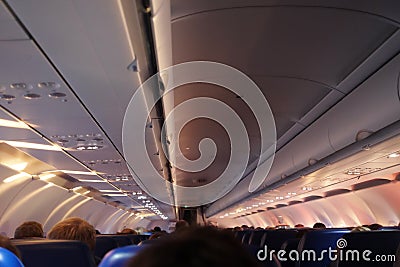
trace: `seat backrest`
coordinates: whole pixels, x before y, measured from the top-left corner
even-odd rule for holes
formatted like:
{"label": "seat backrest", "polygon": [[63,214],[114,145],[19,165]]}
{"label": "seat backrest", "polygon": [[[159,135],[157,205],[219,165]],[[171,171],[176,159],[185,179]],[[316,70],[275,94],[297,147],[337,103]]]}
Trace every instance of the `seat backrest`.
{"label": "seat backrest", "polygon": [[99,235],[97,236],[96,237],[96,241],[94,255],[101,259],[102,259],[106,253],[118,247],[118,244],[116,240],[115,240],[111,237],[103,235]]}
{"label": "seat backrest", "polygon": [[258,266],[267,267],[282,267],[281,264],[274,253],[270,253],[265,247],[261,248],[259,246],[249,245],[243,245],[243,246],[248,253],[253,257],[254,257],[257,262],[259,262]]}
{"label": "seat backrest", "polygon": [[129,246],[127,245],[132,245],[133,243],[128,235],[124,234],[119,234],[117,235],[111,234],[107,235],[98,235],[98,237],[100,236],[104,236],[109,237],[113,239],[117,242],[118,246],[118,247]]}
{"label": "seat backrest", "polygon": [[118,248],[115,249],[107,253],[102,260],[99,265],[99,267],[122,267],[126,265],[127,261],[133,257],[141,250],[147,246],[143,246],[131,245],[130,246],[126,246]]}
{"label": "seat backrest", "polygon": [[18,257],[15,255],[10,251],[4,248],[0,247],[0,266],[11,267],[24,267],[24,266]]}
{"label": "seat backrest", "polygon": [[235,235],[235,239],[239,241],[241,244],[243,239],[243,238],[245,234],[247,231],[237,231]]}
{"label": "seat backrest", "polygon": [[398,226],[384,226],[379,229],[381,231],[399,231],[400,229],[400,227]]}
{"label": "seat backrest", "polygon": [[299,231],[290,229],[288,230],[270,230],[266,231],[266,237],[265,235],[264,245],[267,245],[269,251],[270,250],[276,250],[274,251],[280,250],[280,249],[282,245],[286,240],[296,238],[298,232]]}
{"label": "seat backrest", "polygon": [[241,242],[243,243],[241,244],[247,245],[249,244],[250,238],[252,234],[253,231],[251,230],[248,230],[244,231],[244,234]]}
{"label": "seat backrest", "polygon": [[[389,267],[395,266],[395,264],[399,264],[400,258],[399,259],[400,243],[400,231],[379,231],[354,232],[344,235],[343,237],[345,245],[341,250],[343,256],[338,258],[334,265],[342,267],[353,266],[357,267],[360,266],[370,266]],[[352,260],[353,256],[356,259],[356,255],[352,256],[353,251],[357,251],[359,255],[359,260]],[[367,250],[372,252],[368,255],[364,255],[371,260],[364,260],[363,253]],[[392,260],[397,260],[397,263]]]}
{"label": "seat backrest", "polygon": [[[282,245],[281,249],[285,251],[286,251],[286,258],[292,250],[293,251],[297,251],[299,243],[301,239],[302,238],[292,238],[294,239],[289,239],[285,241]],[[281,263],[282,267],[293,267],[296,265],[297,261],[293,261],[289,259],[286,261],[282,261]]]}
{"label": "seat backrest", "polygon": [[249,245],[258,246],[256,247],[261,247],[265,240],[266,235],[266,231],[264,230],[254,230],[256,231],[252,231],[249,241]]}
{"label": "seat backrest", "polygon": [[[338,240],[345,234],[351,231],[347,229],[321,229],[319,230],[310,231],[304,234],[300,241],[298,246],[298,250],[300,254],[304,251],[312,251],[313,254],[305,254],[305,260],[300,260],[297,265],[303,267],[316,267],[327,266],[331,261],[327,252],[322,255],[324,259],[318,260],[320,257],[323,250],[329,251],[329,247],[330,248],[335,251]],[[314,261],[313,256],[315,252],[315,259]]]}
{"label": "seat backrest", "polygon": [[148,239],[151,236],[147,235],[134,235],[130,234],[126,236],[131,240],[132,244],[138,244],[143,241]]}
{"label": "seat backrest", "polygon": [[12,240],[12,243],[20,250],[22,257],[22,261],[26,267],[68,267],[74,266],[75,267],[94,267],[95,263],[93,255],[86,244],[79,241],[63,240],[25,240],[21,239],[19,240]]}
{"label": "seat backrest", "polygon": [[281,249],[286,251],[297,250],[301,239],[299,238],[292,238],[287,240],[282,244]]}

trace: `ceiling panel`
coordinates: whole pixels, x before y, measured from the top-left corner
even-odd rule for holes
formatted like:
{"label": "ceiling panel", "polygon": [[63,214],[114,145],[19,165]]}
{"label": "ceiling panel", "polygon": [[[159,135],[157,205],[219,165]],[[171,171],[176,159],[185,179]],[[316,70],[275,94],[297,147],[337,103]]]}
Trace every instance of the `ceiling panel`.
{"label": "ceiling panel", "polygon": [[[82,1],[73,0],[65,1],[41,0],[40,4],[27,1],[10,1],[11,6],[30,32],[34,35],[36,40],[56,66],[86,106],[106,131],[118,148],[122,152],[121,130],[124,113],[131,97],[140,83],[138,74],[127,69],[127,67],[135,58],[130,38],[136,38],[132,36],[128,36],[126,23],[120,9],[119,1],[98,0]],[[126,10],[127,14],[136,10]]]}
{"label": "ceiling panel", "polygon": [[209,60],[224,63],[244,71],[247,75],[258,74],[302,78],[318,82],[332,86],[336,86],[345,77],[387,38],[398,28],[383,21],[378,18],[361,13],[334,9],[285,7],[279,6],[267,7],[249,7],[214,10],[189,15],[172,21],[172,29],[173,55],[174,63],[180,63],[193,60]]}
{"label": "ceiling panel", "polygon": [[400,150],[399,135],[374,146],[369,150],[357,153],[345,159],[329,165],[301,178],[263,194],[256,196],[233,207],[217,215],[226,218],[239,216],[258,209],[264,210],[268,207],[275,207],[279,204],[289,204],[290,201],[303,201],[313,196],[324,196],[326,192],[338,189],[345,189],[352,190],[352,186],[356,183],[363,182],[378,178],[384,178],[390,180],[395,180],[399,170],[400,162],[400,157],[392,158],[388,158],[389,154]]}
{"label": "ceiling panel", "polygon": [[1,0],[0,5],[0,41],[9,41],[16,40],[29,39],[29,38],[14,18]]}

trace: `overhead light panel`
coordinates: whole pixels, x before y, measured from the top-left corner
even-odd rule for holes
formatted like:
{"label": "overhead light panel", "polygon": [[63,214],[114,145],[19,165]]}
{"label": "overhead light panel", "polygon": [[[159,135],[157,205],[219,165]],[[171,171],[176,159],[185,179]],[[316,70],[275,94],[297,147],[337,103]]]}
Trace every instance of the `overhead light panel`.
{"label": "overhead light panel", "polygon": [[389,154],[388,157],[389,158],[396,158],[400,156],[400,153],[398,152],[394,152],[396,153]]}
{"label": "overhead light panel", "polygon": [[84,175],[95,175],[99,174],[93,171],[88,172],[86,171],[81,171],[65,170],[58,170],[58,171],[68,174]]}
{"label": "overhead light panel", "polygon": [[114,194],[110,193],[112,194],[102,194],[106,196],[117,197],[125,197],[128,195],[126,194]]}
{"label": "overhead light panel", "polygon": [[26,148],[42,150],[53,151],[62,151],[61,147],[53,145],[49,145],[34,143],[17,141],[13,141],[1,140],[0,142],[3,142],[8,144],[14,147],[22,148]]}
{"label": "overhead light panel", "polygon": [[29,129],[29,126],[23,122],[21,121],[14,121],[10,120],[0,119],[0,126],[4,127],[15,128],[25,129]]}
{"label": "overhead light panel", "polygon": [[83,186],[79,186],[75,187],[70,190],[75,191],[76,191],[83,188],[81,187]]}
{"label": "overhead light panel", "polygon": [[107,183],[107,181],[103,180],[87,179],[79,179],[80,182],[93,183]]}
{"label": "overhead light panel", "polygon": [[28,163],[28,162],[9,163],[8,162],[6,163],[0,163],[3,165],[7,167],[16,171],[22,171],[27,167]]}
{"label": "overhead light panel", "polygon": [[21,173],[11,176],[3,180],[4,183],[9,183],[19,179],[26,178],[28,178],[33,177],[29,174],[24,172],[21,172]]}
{"label": "overhead light panel", "polygon": [[57,175],[50,173],[46,173],[44,174],[40,174],[39,177],[41,180],[46,180],[54,177]]}

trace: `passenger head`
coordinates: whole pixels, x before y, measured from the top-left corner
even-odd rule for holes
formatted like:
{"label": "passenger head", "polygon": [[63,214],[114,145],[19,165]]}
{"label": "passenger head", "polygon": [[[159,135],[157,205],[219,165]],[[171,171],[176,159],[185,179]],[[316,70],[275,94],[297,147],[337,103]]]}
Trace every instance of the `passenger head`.
{"label": "passenger head", "polygon": [[19,251],[11,242],[9,238],[2,235],[0,235],[0,247],[2,247],[8,250],[14,254],[19,258],[21,259],[21,255]]}
{"label": "passenger head", "polygon": [[73,217],[74,218],[69,218],[57,223],[49,232],[47,236],[49,239],[70,240],[77,240],[87,244],[91,250],[94,250],[96,234],[95,233],[95,228],[87,222],[79,218]]}
{"label": "passenger head", "polygon": [[304,225],[302,224],[297,224],[293,227],[298,228],[304,228]]}
{"label": "passenger head", "polygon": [[247,225],[242,225],[241,228],[243,230],[248,230],[249,228],[249,226]]}
{"label": "passenger head", "polygon": [[313,227],[313,228],[318,229],[325,229],[326,228],[325,224],[321,223],[322,222],[318,222],[314,224]]}
{"label": "passenger head", "polygon": [[157,227],[154,227],[153,232],[161,232],[161,228],[159,226],[155,226]]}
{"label": "passenger head", "polygon": [[132,234],[137,235],[137,232],[134,230],[129,228],[125,228],[120,232],[116,234]]}
{"label": "passenger head", "polygon": [[157,242],[139,252],[136,256],[132,258],[126,266],[129,267],[139,266],[144,267],[179,267],[183,266],[188,267],[207,266],[214,267],[226,267],[258,266],[255,258],[251,257],[243,247],[233,238],[231,233],[210,227],[203,228],[188,228],[176,234],[161,239]]}
{"label": "passenger head", "polygon": [[368,226],[368,228],[370,228],[372,230],[378,230],[383,227],[383,226],[377,223],[375,223]]}
{"label": "passenger head", "polygon": [[367,227],[363,226],[357,226],[359,227],[355,227],[350,231],[353,232],[358,232],[371,231],[371,229]]}
{"label": "passenger head", "polygon": [[15,239],[32,238],[32,237],[43,238],[44,236],[43,228],[41,224],[35,221],[27,221],[17,227],[14,233],[14,237]]}
{"label": "passenger head", "polygon": [[156,232],[152,234],[149,238],[149,240],[157,239],[164,236],[168,235],[166,234],[168,233],[164,232],[159,231],[161,232]]}
{"label": "passenger head", "polygon": [[176,232],[181,231],[189,227],[189,225],[187,221],[183,220],[180,220],[176,222],[175,229]]}

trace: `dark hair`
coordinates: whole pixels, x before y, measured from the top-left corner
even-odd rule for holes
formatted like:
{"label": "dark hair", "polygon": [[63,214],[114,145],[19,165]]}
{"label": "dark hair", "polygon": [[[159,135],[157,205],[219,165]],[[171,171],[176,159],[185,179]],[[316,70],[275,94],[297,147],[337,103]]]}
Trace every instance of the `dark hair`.
{"label": "dark hair", "polygon": [[17,227],[14,233],[14,237],[15,239],[19,239],[35,237],[43,238],[44,236],[43,228],[41,224],[35,221],[27,221]]}
{"label": "dark hair", "polygon": [[313,227],[314,228],[321,229],[325,229],[326,228],[325,224],[321,223],[322,222],[318,222],[314,224]]}
{"label": "dark hair", "polygon": [[186,221],[184,220],[180,220],[176,222],[175,227],[175,231],[181,231],[181,230],[186,228],[189,227],[189,223]]}
{"label": "dark hair", "polygon": [[154,227],[153,231],[156,232],[161,232],[161,228],[159,226],[155,226],[157,227]]}
{"label": "dark hair", "polygon": [[235,267],[250,266],[248,267],[258,266],[256,260],[231,236],[233,234],[210,227],[196,228],[188,228],[180,232],[160,239],[150,246],[144,249],[140,252],[128,262],[127,267],[139,266],[144,267],[179,267],[183,266],[188,267],[196,267],[200,266],[215,267]]}
{"label": "dark hair", "polygon": [[383,227],[381,226],[383,225],[381,225],[377,223],[374,223],[370,225],[367,227],[371,230],[378,230]]}

